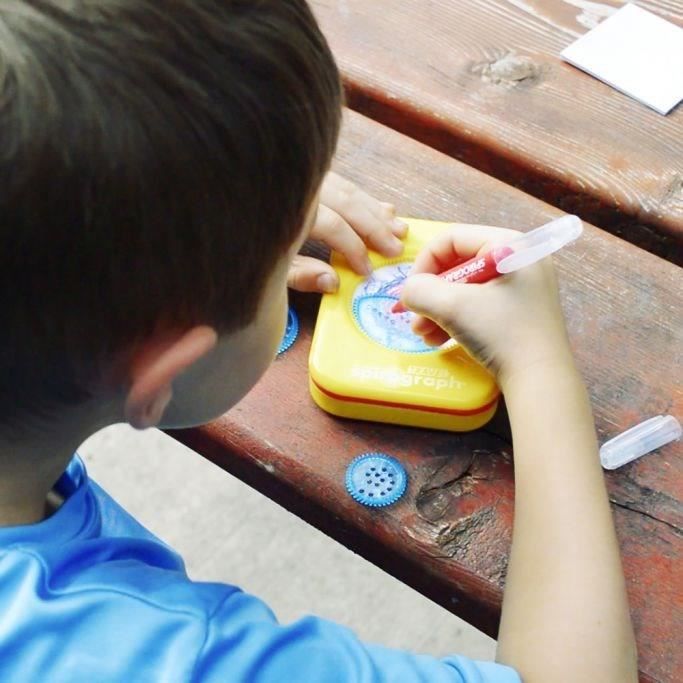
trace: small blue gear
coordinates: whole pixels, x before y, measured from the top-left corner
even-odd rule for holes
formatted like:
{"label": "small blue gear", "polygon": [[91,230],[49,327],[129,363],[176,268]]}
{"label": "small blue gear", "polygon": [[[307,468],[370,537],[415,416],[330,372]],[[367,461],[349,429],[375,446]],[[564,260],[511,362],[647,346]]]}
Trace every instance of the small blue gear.
{"label": "small blue gear", "polygon": [[285,352],[293,345],[297,338],[299,330],[299,320],[297,314],[291,306],[288,309],[286,329],[284,335],[277,353],[279,355]]}
{"label": "small blue gear", "polygon": [[407,473],[404,467],[395,457],[379,452],[370,452],[356,457],[349,465],[346,471],[345,480],[346,489],[353,499],[362,504],[371,507],[383,507],[393,504],[402,497],[407,487]]}

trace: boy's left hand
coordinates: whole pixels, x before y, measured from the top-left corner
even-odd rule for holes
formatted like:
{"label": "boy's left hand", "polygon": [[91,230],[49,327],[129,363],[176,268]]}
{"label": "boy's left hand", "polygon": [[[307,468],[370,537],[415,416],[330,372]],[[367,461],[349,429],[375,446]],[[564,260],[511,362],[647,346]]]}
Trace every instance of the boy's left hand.
{"label": "boy's left hand", "polygon": [[[330,171],[321,186],[319,209],[308,239],[321,242],[344,255],[352,269],[360,274],[369,274],[372,270],[368,257],[368,247],[387,257],[397,257],[403,252],[403,244],[399,238],[406,237],[408,225],[396,218],[394,205],[378,201],[347,180]],[[299,291],[312,292],[334,292],[338,289],[339,279],[333,268],[323,260],[299,254],[293,260],[288,273],[288,286]]]}

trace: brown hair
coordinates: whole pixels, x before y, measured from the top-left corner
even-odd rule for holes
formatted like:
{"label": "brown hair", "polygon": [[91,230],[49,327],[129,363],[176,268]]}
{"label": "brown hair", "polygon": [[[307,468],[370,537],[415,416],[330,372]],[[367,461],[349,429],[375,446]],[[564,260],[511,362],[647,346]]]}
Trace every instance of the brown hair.
{"label": "brown hair", "polygon": [[277,259],[298,235],[307,209],[332,157],[338,134],[341,98],[338,71],[305,0],[5,0],[0,6],[0,420],[5,421],[84,400],[108,360],[160,327],[208,323],[225,332],[247,325],[253,318],[263,285]]}

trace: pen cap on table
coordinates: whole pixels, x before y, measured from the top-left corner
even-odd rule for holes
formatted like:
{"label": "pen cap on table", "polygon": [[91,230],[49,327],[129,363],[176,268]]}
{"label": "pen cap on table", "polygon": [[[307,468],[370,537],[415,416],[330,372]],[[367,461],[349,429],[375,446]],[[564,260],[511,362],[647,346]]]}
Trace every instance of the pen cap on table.
{"label": "pen cap on table", "polygon": [[664,445],[681,437],[683,431],[677,419],[671,415],[663,416],[659,415],[638,424],[608,441],[600,449],[600,458],[602,466],[606,469],[615,469],[632,461]]}
{"label": "pen cap on table", "polygon": [[406,219],[410,227],[401,258],[388,259],[371,252],[373,273],[368,277],[354,273],[340,254],[332,253],[332,263],[339,275],[340,285],[336,293],[323,295],[312,342],[309,360],[309,388],[314,401],[326,411],[342,417],[455,431],[473,430],[483,426],[495,413],[500,393],[493,376],[460,346],[453,342],[438,348],[428,346],[410,330],[411,312],[396,314],[391,311],[415,257],[425,244],[441,232],[452,227],[451,223]]}

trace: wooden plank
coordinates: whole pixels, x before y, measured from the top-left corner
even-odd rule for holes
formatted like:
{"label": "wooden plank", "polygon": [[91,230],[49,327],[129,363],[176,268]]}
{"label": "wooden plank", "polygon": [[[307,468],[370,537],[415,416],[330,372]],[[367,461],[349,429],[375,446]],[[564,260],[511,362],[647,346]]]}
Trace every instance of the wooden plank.
{"label": "wooden plank", "polygon": [[[303,324],[299,340],[273,366],[251,393],[228,414],[204,428],[172,432],[177,438],[395,576],[491,635],[496,635],[509,546],[513,509],[512,451],[504,412],[484,431],[456,434],[337,419],[314,406],[307,390],[307,358],[318,298],[298,295],[292,298]],[[683,414],[682,381],[681,279],[677,267],[588,225],[583,238],[556,258],[572,344],[592,397],[600,438],[610,437],[642,418],[661,413]],[[606,476],[622,549],[641,658],[641,681],[674,682],[683,665],[679,639],[683,622],[683,578],[679,569],[683,552],[683,455],[681,444],[672,444],[661,451]],[[377,196],[395,203],[402,214],[435,219],[532,227],[559,215],[558,210],[355,113],[348,113],[335,168]],[[406,495],[399,503],[385,510],[368,510],[353,502],[344,489],[344,471],[350,459],[371,449],[392,453],[406,465],[411,481]]]}
{"label": "wooden plank", "polygon": [[[311,3],[343,72],[351,107],[483,171],[679,264],[683,263],[683,106],[664,117],[560,60],[560,51],[620,5],[624,0],[604,0],[600,3],[578,0],[315,0]],[[678,0],[652,0],[637,4],[683,26],[683,4]]]}

